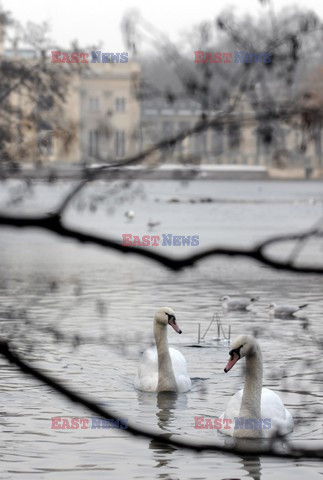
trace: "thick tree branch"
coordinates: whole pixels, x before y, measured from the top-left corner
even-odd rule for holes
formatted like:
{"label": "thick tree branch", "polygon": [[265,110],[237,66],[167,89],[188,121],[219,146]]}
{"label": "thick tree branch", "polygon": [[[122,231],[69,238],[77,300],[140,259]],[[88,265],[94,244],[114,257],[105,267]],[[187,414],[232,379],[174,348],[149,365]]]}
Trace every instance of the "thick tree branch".
{"label": "thick tree branch", "polygon": [[301,239],[313,237],[322,237],[323,233],[315,229],[299,234],[293,234],[278,236],[270,238],[250,249],[218,247],[211,248],[195,254],[178,259],[159,254],[152,250],[140,247],[126,246],[109,238],[106,238],[66,227],[63,223],[60,215],[52,215],[36,217],[17,217],[0,214],[0,225],[4,225],[22,228],[39,228],[50,231],[57,234],[62,237],[70,238],[78,241],[82,243],[88,243],[115,250],[124,253],[132,253],[157,262],[162,265],[174,271],[178,271],[196,264],[203,259],[213,256],[239,256],[252,259],[275,269],[301,273],[314,274],[323,274],[323,267],[309,266],[298,266],[290,262],[283,262],[270,258],[265,252],[265,248],[281,242],[297,241]]}

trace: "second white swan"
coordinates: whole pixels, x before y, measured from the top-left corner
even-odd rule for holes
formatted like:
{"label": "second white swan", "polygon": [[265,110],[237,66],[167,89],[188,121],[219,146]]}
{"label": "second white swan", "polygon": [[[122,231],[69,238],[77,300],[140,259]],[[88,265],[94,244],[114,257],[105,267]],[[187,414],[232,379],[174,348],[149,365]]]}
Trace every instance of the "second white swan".
{"label": "second white swan", "polygon": [[176,322],[175,313],[170,307],[162,307],[156,314],[154,320],[154,335],[156,343],[156,347],[151,347],[144,352],[140,360],[138,371],[134,384],[136,389],[148,392],[163,392],[163,391],[184,393],[191,389],[191,380],[188,373],[186,360],[180,351],[168,347],[167,332],[167,326],[170,325],[177,333],[182,334],[181,330]]}
{"label": "second white swan", "polygon": [[[225,412],[221,415],[222,425],[221,432],[234,437],[247,437],[251,438],[258,437],[270,437],[274,435],[285,435],[289,433],[293,430],[293,419],[290,413],[285,407],[279,396],[271,390],[262,387],[263,368],[261,351],[260,346],[256,339],[250,335],[241,335],[232,344],[229,354],[230,358],[224,370],[226,373],[230,370],[240,358],[246,357],[246,376],[244,389],[239,391],[232,397],[228,403]],[[225,424],[224,419],[230,419]]]}

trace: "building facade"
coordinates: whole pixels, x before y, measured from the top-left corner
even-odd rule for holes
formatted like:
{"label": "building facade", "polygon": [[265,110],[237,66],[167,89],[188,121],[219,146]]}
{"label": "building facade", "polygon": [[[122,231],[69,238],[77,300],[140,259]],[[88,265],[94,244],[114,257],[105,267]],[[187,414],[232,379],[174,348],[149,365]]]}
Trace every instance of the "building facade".
{"label": "building facade", "polygon": [[93,64],[80,75],[80,136],[81,162],[85,164],[96,162],[109,162],[130,156],[138,152],[140,147],[140,106],[135,94],[137,84],[139,80],[140,68],[137,62],[127,63],[109,63]]}
{"label": "building facade", "polygon": [[[192,99],[179,99],[168,103],[163,99],[157,98],[140,101],[135,93],[140,81],[141,68],[138,62],[130,61],[126,63],[94,63],[80,64],[68,78],[67,94],[61,104],[55,106],[53,99],[39,92],[33,104],[28,100],[24,87],[12,91],[11,104],[18,109],[24,109],[31,117],[41,113],[42,120],[32,127],[21,131],[13,120],[12,127],[17,133],[8,148],[20,152],[23,142],[28,146],[29,155],[16,155],[26,162],[34,162],[35,158],[42,164],[64,163],[90,165],[94,163],[107,163],[123,159],[150,148],[160,142],[192,128],[201,121],[202,115],[201,105]],[[306,122],[296,128],[291,123],[266,120],[260,120],[256,112],[251,110],[246,98],[242,98],[232,113],[225,115],[218,111],[208,110],[207,115],[208,120],[222,118],[213,127],[187,137],[173,145],[165,144],[146,159],[148,163],[157,160],[170,163],[192,163],[254,165],[278,168],[323,168],[321,119],[306,132]],[[5,50],[3,46],[4,34],[0,27],[0,56],[36,65],[39,59],[33,50]],[[300,105],[313,110],[313,99],[303,100]],[[66,68],[66,64],[51,64],[52,69]]]}
{"label": "building facade", "polygon": [[[213,127],[202,132],[188,137],[174,146],[165,147],[161,153],[164,160],[170,163],[185,162],[212,164],[218,164],[256,165],[277,168],[301,168],[305,166],[323,168],[321,128],[316,128],[314,133],[308,139],[306,151],[302,148],[304,133],[301,127],[295,128],[284,122],[257,119],[257,113],[251,110],[246,100],[242,99],[232,114],[223,115],[220,111],[207,111],[207,120],[221,118]],[[144,150],[161,141],[193,128],[201,121],[202,113],[201,107],[198,102],[188,99],[177,100],[169,104],[159,98],[142,102],[141,127],[141,145]]]}
{"label": "building facade", "polygon": [[[24,85],[14,88],[10,94],[10,107],[18,114],[11,113],[12,136],[8,146],[12,158],[16,158],[23,162],[43,165],[54,164],[78,164],[89,165],[95,163],[104,163],[122,159],[138,152],[140,145],[140,105],[134,93],[139,79],[140,67],[137,62],[131,61],[127,63],[93,63],[81,64],[64,77],[68,83],[63,100],[40,91],[32,98]],[[30,68],[38,68],[39,54],[29,49],[3,49],[3,37],[0,30],[0,58],[23,64],[27,63]],[[66,70],[70,66],[56,63],[50,65],[51,69]],[[23,116],[32,121],[22,121],[21,111]]]}

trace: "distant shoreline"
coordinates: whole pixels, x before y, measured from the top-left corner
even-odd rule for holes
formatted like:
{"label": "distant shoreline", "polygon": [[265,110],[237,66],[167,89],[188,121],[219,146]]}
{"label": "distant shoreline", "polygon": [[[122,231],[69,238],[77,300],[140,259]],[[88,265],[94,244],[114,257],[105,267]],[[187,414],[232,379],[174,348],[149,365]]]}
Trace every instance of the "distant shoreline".
{"label": "distant shoreline", "polygon": [[174,164],[167,164],[160,167],[138,166],[118,168],[112,168],[107,164],[105,170],[105,166],[100,164],[88,167],[65,165],[52,165],[38,168],[28,167],[13,169],[0,169],[0,179],[25,179],[51,181],[60,180],[78,180],[84,178],[85,174],[90,176],[95,172],[96,179],[103,179],[116,178],[128,180],[176,180],[180,181],[189,180],[212,180],[219,181],[223,180],[246,181],[289,181],[323,181],[323,169],[308,169],[304,168],[292,169],[275,169],[262,166],[234,165],[201,165],[197,166],[187,165],[183,166]]}

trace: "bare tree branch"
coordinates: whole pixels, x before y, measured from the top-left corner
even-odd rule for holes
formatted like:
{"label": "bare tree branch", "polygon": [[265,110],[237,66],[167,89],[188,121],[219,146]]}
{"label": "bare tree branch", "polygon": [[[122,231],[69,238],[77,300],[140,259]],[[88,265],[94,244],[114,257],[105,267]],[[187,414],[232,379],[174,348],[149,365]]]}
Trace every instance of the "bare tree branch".
{"label": "bare tree branch", "polygon": [[201,260],[211,256],[239,256],[252,259],[276,269],[294,272],[312,274],[323,274],[323,267],[302,266],[298,266],[290,262],[283,262],[270,258],[265,252],[266,248],[276,243],[294,241],[299,241],[300,239],[314,237],[322,237],[323,233],[316,229],[298,234],[292,234],[277,236],[270,238],[250,249],[246,249],[217,247],[205,250],[197,254],[187,256],[180,259],[175,259],[141,247],[126,246],[109,238],[105,238],[87,233],[64,226],[60,215],[55,214],[37,217],[17,217],[0,214],[0,225],[4,225],[22,228],[39,228],[50,231],[57,234],[62,237],[71,238],[83,243],[89,243],[118,251],[124,253],[132,253],[155,261],[174,271],[178,271],[194,265]]}

